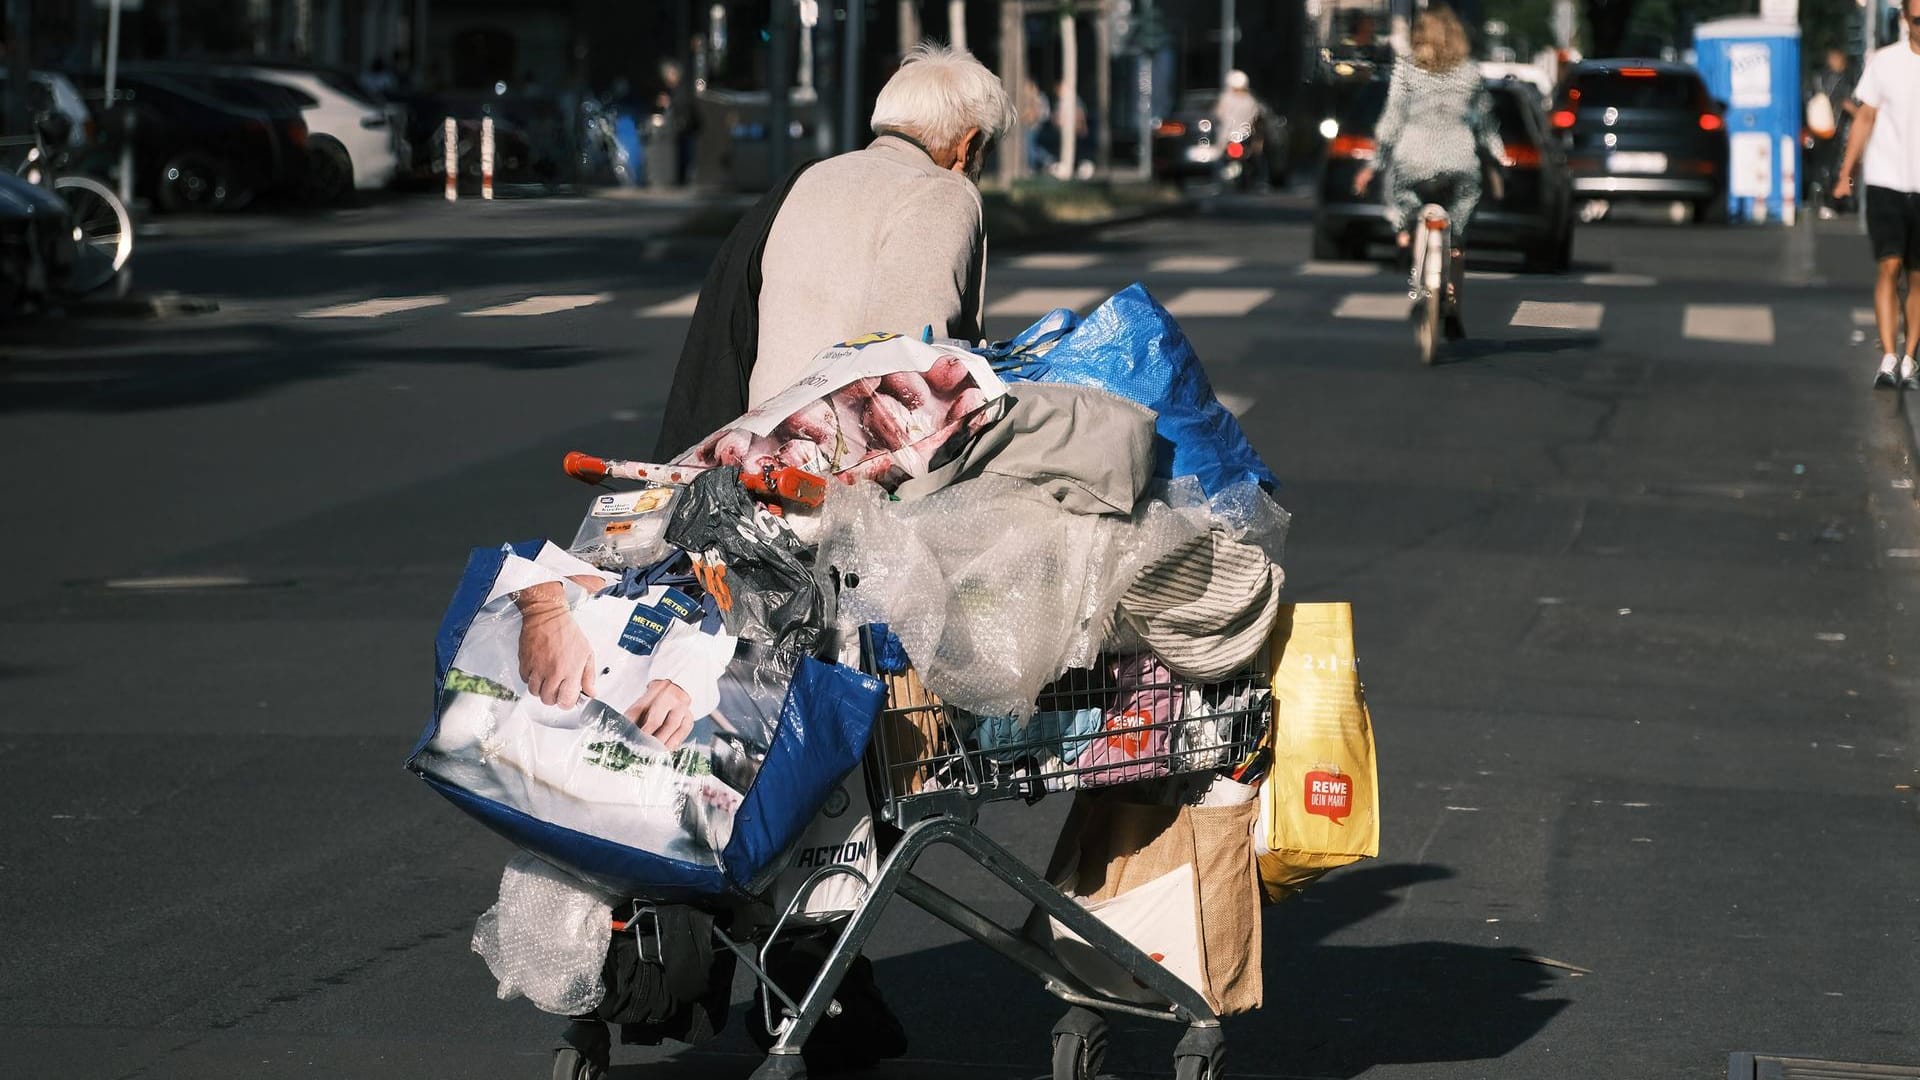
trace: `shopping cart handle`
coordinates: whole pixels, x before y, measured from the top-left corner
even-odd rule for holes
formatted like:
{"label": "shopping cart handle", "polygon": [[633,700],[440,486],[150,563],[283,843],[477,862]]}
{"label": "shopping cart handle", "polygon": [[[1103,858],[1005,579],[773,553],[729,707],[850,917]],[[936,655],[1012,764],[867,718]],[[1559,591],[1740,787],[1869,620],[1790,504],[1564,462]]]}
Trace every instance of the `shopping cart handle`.
{"label": "shopping cart handle", "polygon": [[563,468],[567,475],[587,483],[600,483],[608,477],[610,471],[605,460],[577,451],[567,452],[563,460]]}
{"label": "shopping cart handle", "polygon": [[[707,469],[697,466],[680,466],[605,459],[577,451],[566,453],[562,467],[568,475],[587,483],[597,484],[611,478],[656,483],[683,485]],[[740,477],[743,488],[756,496],[809,507],[818,507],[824,500],[827,488],[826,478],[794,467],[769,468],[757,473],[743,470]]]}

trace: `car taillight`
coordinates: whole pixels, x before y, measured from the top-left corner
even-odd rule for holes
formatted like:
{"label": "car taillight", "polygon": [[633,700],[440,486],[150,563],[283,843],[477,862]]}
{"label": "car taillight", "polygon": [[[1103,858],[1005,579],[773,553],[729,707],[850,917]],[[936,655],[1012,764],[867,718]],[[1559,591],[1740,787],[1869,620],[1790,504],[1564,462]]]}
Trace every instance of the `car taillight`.
{"label": "car taillight", "polygon": [[1187,129],[1183,122],[1171,120],[1161,122],[1156,129],[1156,134],[1160,136],[1171,137],[1183,136]]}
{"label": "car taillight", "polygon": [[1577,118],[1575,112],[1570,109],[1555,110],[1551,115],[1551,124],[1557,130],[1569,129],[1574,126]]}
{"label": "car taillight", "polygon": [[1624,77],[1633,78],[1653,78],[1657,76],[1655,69],[1639,67],[1620,68],[1618,74]]}
{"label": "car taillight", "polygon": [[1704,131],[1721,131],[1724,127],[1724,119],[1716,113],[1702,113],[1699,119],[1699,128]]}
{"label": "car taillight", "polygon": [[1230,141],[1226,148],[1226,153],[1229,158],[1235,159],[1239,159],[1245,155],[1245,147],[1243,143],[1239,141]]}
{"label": "car taillight", "polygon": [[1330,157],[1357,160],[1372,160],[1375,156],[1377,148],[1375,140],[1369,137],[1343,134],[1334,138],[1329,146]]}
{"label": "car taillight", "polygon": [[305,123],[296,121],[287,125],[286,136],[289,142],[296,147],[302,147],[306,145],[309,133]]}
{"label": "car taillight", "polygon": [[1508,143],[1505,146],[1505,153],[1501,160],[1503,165],[1510,168],[1521,168],[1532,169],[1539,168],[1542,160],[1540,150],[1532,145]]}

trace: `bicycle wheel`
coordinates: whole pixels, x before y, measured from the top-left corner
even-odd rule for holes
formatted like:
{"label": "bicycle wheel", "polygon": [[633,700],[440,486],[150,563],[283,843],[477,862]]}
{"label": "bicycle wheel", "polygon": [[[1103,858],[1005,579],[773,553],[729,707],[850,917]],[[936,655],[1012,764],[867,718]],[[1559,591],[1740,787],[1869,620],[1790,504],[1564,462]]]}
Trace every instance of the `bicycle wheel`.
{"label": "bicycle wheel", "polygon": [[1431,365],[1435,362],[1441,317],[1441,297],[1439,291],[1427,289],[1416,309],[1416,337],[1422,364]]}
{"label": "bicycle wheel", "polygon": [[134,240],[132,223],[126,208],[112,191],[100,182],[84,176],[61,176],[54,180],[54,190],[68,205],[72,218],[73,238],[78,250],[74,266],[65,287],[74,294],[90,293],[108,284],[123,272],[130,258]]}

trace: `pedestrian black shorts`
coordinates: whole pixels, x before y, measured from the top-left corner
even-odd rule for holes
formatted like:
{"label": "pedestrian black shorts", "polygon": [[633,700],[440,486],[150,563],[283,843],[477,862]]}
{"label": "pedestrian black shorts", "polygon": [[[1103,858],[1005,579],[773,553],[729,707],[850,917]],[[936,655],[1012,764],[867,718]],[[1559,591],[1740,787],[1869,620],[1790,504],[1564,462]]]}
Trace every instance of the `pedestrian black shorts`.
{"label": "pedestrian black shorts", "polygon": [[1900,257],[1909,271],[1920,271],[1920,195],[1877,186],[1869,186],[1867,190],[1867,227],[1876,261]]}

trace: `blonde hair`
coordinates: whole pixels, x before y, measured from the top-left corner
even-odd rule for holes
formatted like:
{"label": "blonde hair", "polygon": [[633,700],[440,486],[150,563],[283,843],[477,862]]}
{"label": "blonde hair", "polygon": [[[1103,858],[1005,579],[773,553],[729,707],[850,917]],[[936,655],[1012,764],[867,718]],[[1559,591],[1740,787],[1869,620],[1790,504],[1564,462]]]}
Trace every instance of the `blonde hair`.
{"label": "blonde hair", "polygon": [[1427,9],[1417,17],[1411,36],[1412,61],[1421,69],[1437,73],[1450,71],[1469,60],[1471,49],[1465,28],[1452,9],[1443,5],[1436,5]]}
{"label": "blonde hair", "polygon": [[1000,80],[965,49],[928,42],[913,47],[902,60],[899,68],[879,92],[869,125],[877,133],[900,131],[920,139],[935,149],[944,149],[957,143],[969,128],[978,128],[988,142],[997,139],[1013,122],[1013,110]]}

